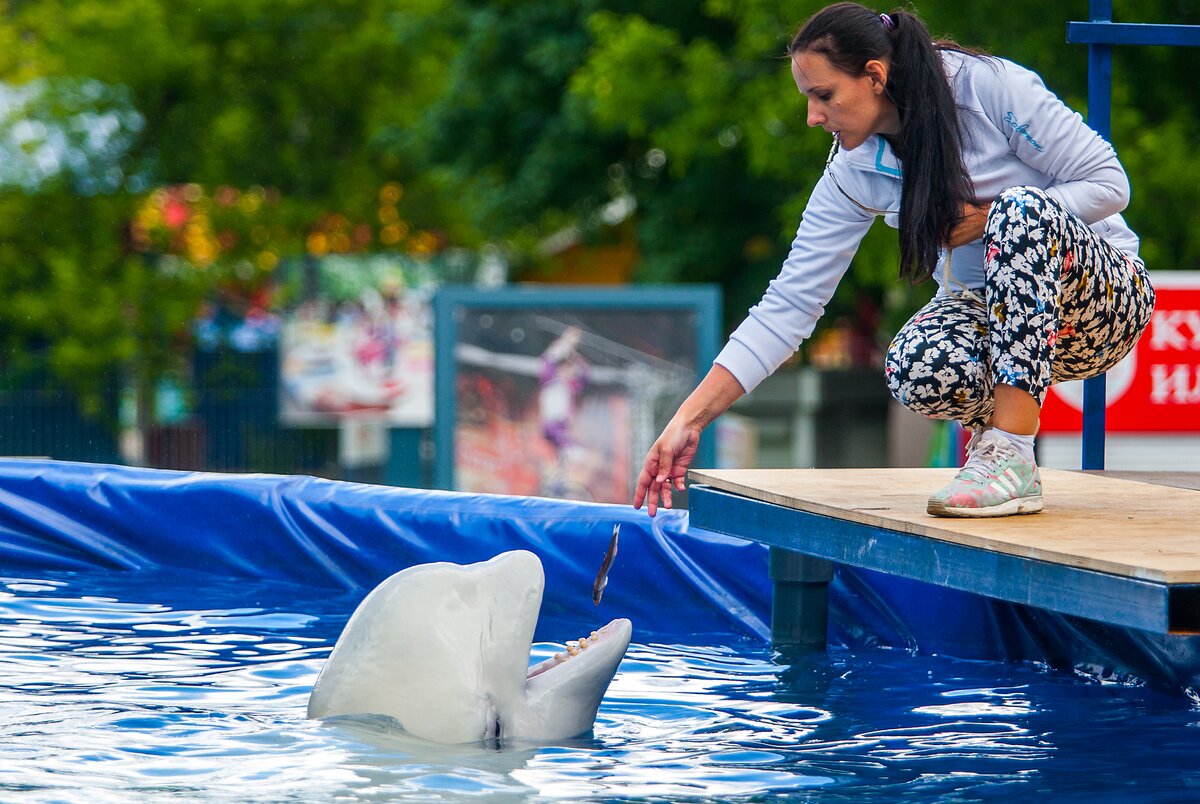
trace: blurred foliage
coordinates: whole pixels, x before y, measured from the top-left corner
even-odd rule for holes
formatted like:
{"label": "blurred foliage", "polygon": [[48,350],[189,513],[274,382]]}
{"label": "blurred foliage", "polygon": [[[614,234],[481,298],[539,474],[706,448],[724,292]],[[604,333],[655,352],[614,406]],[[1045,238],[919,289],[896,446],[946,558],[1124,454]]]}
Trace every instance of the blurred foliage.
{"label": "blurred foliage", "polygon": [[[726,326],[734,327],[777,271],[829,147],[827,135],[806,129],[804,104],[791,81],[784,50],[797,25],[823,3],[807,0],[582,0],[563,4],[512,0],[104,0],[0,0],[0,155],[14,155],[0,172],[0,344],[9,366],[48,353],[56,371],[100,405],[99,382],[118,365],[146,383],[169,363],[200,299],[235,285],[252,292],[268,281],[276,264],[298,255],[393,250],[425,255],[449,246],[501,245],[517,268],[533,276],[539,243],[568,226],[602,240],[617,199],[634,211],[642,282],[720,282],[726,291]],[[1153,270],[1200,267],[1196,190],[1200,185],[1200,98],[1189,85],[1200,64],[1196,48],[1117,48],[1114,69],[1114,140],[1135,186],[1128,219],[1143,238],[1143,252]],[[1086,113],[1087,47],[1065,44],[1065,22],[1087,18],[1088,2],[926,0],[916,5],[933,32],[1024,63],[1075,108]],[[826,318],[870,319],[885,340],[932,288],[899,283],[894,233],[879,223],[868,235]],[[1116,0],[1117,20],[1200,24],[1200,6],[1190,0]]]}
{"label": "blurred foliage", "polygon": [[[463,46],[451,63],[445,92],[409,137],[425,145],[420,161],[444,168],[467,196],[480,198],[474,222],[489,238],[537,239],[567,220],[600,225],[595,210],[627,193],[636,199],[641,282],[719,281],[726,291],[727,326],[734,327],[777,271],[829,147],[826,134],[805,130],[805,108],[787,69],[786,44],[800,22],[824,4],[811,0],[678,0],[674,2],[593,2],[566,4],[462,3],[459,33]],[[1114,73],[1114,141],[1136,188],[1127,216],[1143,238],[1143,251],[1153,270],[1200,267],[1200,231],[1192,225],[1200,165],[1192,156],[1200,133],[1200,100],[1187,81],[1154,77],[1194,75],[1200,59],[1195,48],[1118,48]],[[1066,22],[1088,18],[1088,0],[1047,4],[1031,0],[968,3],[928,0],[916,7],[936,35],[1015,60],[1035,70],[1068,104],[1086,114],[1087,47],[1065,44]],[[895,234],[879,223],[866,238],[825,320],[882,309],[879,337],[885,341],[932,289],[898,283]],[[1200,7],[1185,0],[1117,1],[1116,20],[1200,24]]]}
{"label": "blurred foliage", "polygon": [[[0,155],[11,155],[0,175],[0,284],[7,302],[0,316],[0,374],[46,356],[57,376],[74,386],[92,408],[102,405],[104,387],[119,370],[144,390],[173,362],[202,299],[219,291],[224,299],[254,294],[284,256],[392,249],[419,254],[438,249],[456,220],[454,199],[376,140],[379,131],[408,125],[439,95],[454,42],[438,30],[449,0],[207,0],[186,5],[149,0],[10,0],[0,5]],[[451,234],[469,241],[470,231]]]}

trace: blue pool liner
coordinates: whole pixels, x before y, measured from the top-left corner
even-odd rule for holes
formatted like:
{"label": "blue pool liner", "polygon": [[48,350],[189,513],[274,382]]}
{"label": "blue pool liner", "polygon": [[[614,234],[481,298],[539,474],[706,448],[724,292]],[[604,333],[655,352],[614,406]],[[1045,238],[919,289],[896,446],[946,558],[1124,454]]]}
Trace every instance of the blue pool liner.
{"label": "blue pool liner", "polygon": [[[739,539],[688,528],[687,512],[665,510],[653,519],[629,506],[578,503],[551,499],[405,489],[295,476],[181,472],[65,462],[4,460],[0,462],[0,572],[26,574],[48,571],[134,571],[160,567],[190,569],[223,576],[287,582],[365,594],[388,576],[406,567],[438,560],[462,564],[485,560],[507,550],[526,549],[540,556],[546,577],[542,615],[591,623],[602,617],[629,617],[645,631],[675,634],[732,634],[760,640],[769,636],[769,593],[765,548]],[[616,525],[621,525],[618,554],[600,607],[592,602],[592,586]]]}
{"label": "blue pool liner", "polygon": [[[360,597],[397,570],[427,562],[473,563],[512,549],[526,549],[541,557],[546,577],[542,620],[590,625],[614,617],[629,617],[638,639],[668,638],[726,644],[733,640],[769,641],[770,594],[765,546],[690,527],[686,511],[661,511],[653,518],[628,506],[376,486],[300,476],[217,474],[39,460],[0,459],[0,574],[32,577],[51,572],[114,573],[178,569],[231,578],[281,581]],[[1036,661],[1101,680],[1164,682],[1181,688],[1200,688],[1200,637],[1159,635],[1103,624],[867,571],[839,566],[830,589],[830,640],[836,644],[893,648],[972,659]],[[591,587],[616,523],[621,526],[619,551],[600,607],[592,604]]]}

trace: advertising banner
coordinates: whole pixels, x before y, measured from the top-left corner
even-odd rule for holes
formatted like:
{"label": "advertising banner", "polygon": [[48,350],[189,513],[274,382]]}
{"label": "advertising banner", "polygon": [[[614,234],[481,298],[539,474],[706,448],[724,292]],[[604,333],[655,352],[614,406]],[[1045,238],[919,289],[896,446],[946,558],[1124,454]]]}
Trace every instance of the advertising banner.
{"label": "advertising banner", "polygon": [[659,431],[710,365],[715,349],[719,294],[714,287],[693,287],[674,289],[577,289],[527,288],[487,291],[444,289],[437,294],[437,485],[457,490],[613,503],[628,502],[643,458]]}

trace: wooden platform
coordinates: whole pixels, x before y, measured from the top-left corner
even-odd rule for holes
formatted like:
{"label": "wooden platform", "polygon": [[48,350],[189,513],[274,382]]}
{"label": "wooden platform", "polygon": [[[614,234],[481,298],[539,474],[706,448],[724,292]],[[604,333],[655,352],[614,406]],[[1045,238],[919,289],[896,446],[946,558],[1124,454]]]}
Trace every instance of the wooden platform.
{"label": "wooden platform", "polygon": [[818,558],[876,570],[1070,614],[1158,632],[1200,633],[1200,473],[1119,473],[1042,471],[1046,511],[1034,515],[989,519],[945,519],[926,514],[926,497],[953,477],[955,469],[824,469],[820,470],[722,470],[690,472],[691,523],[699,528],[743,537]]}

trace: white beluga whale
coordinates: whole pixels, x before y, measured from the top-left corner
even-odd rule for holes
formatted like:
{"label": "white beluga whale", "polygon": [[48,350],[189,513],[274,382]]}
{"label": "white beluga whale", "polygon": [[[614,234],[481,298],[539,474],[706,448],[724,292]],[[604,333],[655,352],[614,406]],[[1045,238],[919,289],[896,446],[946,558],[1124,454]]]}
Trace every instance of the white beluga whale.
{"label": "white beluga whale", "polygon": [[628,619],[616,619],[547,660],[530,668],[530,649],[543,594],[544,576],[540,560],[528,551],[511,551],[477,564],[432,563],[414,566],[392,575],[370,593],[352,615],[313,687],[306,714],[311,718],[379,715],[395,719],[406,732],[430,741],[450,743],[508,740],[546,741],[576,737],[591,730],[602,699],[632,638]]}

